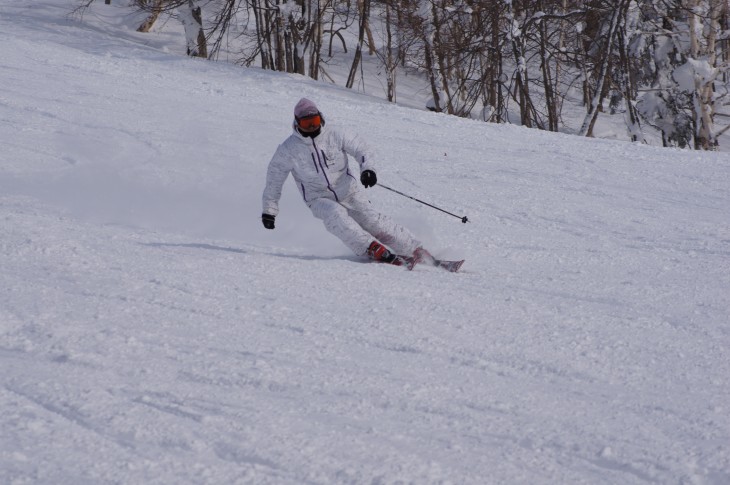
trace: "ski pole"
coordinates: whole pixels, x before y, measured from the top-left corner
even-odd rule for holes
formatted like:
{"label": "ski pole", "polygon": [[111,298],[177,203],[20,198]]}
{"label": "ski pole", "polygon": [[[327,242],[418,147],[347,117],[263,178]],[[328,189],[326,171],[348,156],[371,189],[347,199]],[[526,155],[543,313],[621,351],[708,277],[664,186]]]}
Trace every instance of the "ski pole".
{"label": "ski pole", "polygon": [[465,216],[459,216],[443,209],[428,203],[406,194],[382,184],[378,184],[375,186],[379,186],[403,196],[425,205],[438,210],[454,217],[461,219],[461,223],[467,223],[469,219]]}

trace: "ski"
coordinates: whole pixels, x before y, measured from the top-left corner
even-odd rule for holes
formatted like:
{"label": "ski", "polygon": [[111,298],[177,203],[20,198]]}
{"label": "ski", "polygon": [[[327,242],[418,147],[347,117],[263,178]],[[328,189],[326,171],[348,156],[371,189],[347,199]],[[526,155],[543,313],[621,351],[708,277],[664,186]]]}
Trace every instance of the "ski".
{"label": "ski", "polygon": [[466,260],[458,260],[454,261],[448,260],[440,260],[434,259],[434,265],[439,267],[447,271],[452,272],[458,272],[461,267]]}
{"label": "ski", "polygon": [[376,260],[372,261],[377,263],[386,264],[402,267],[410,271],[412,270],[419,261],[415,257],[411,257],[402,255],[392,255],[392,259],[388,260]]}
{"label": "ski", "polygon": [[424,262],[432,266],[441,268],[449,272],[458,272],[465,261],[466,260],[441,260],[433,258],[421,259],[401,255],[397,255],[393,261],[389,262],[381,261],[384,263],[403,267],[410,271],[412,271],[417,264]]}
{"label": "ski", "polygon": [[434,257],[426,250],[422,248],[418,248],[414,253],[414,259],[416,263],[424,262],[433,266],[439,267],[450,272],[458,272],[465,260],[442,260]]}
{"label": "ski", "polygon": [[387,264],[404,267],[411,272],[417,264],[424,263],[428,265],[441,268],[449,272],[458,272],[465,261],[466,260],[443,260],[435,258],[423,250],[422,252],[414,256],[397,255],[390,261],[378,261]]}
{"label": "ski", "polygon": [[418,261],[416,258],[401,255],[397,255],[394,261],[389,263],[398,266],[402,266],[409,270],[409,271],[413,270]]}

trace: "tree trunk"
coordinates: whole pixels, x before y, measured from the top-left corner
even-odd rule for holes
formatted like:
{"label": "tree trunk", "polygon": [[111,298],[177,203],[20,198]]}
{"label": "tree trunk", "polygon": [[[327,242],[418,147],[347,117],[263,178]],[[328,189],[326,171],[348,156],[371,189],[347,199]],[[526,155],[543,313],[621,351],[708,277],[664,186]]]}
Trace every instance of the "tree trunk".
{"label": "tree trunk", "polygon": [[273,61],[271,55],[271,44],[267,35],[265,11],[260,4],[260,0],[252,0],[252,8],[256,23],[256,36],[257,42],[260,52],[262,69],[273,69]]}
{"label": "tree trunk", "polygon": [[[695,85],[693,117],[695,128],[695,149],[711,150],[717,148],[717,140],[714,131],[714,91],[713,87],[714,79],[704,80],[696,73],[693,80]],[[700,49],[700,41],[699,36],[703,34],[703,26],[697,15],[698,0],[693,0],[690,5],[689,11],[690,41],[690,57],[696,60],[705,59],[711,67],[716,68],[716,41],[719,28],[719,18],[722,12],[722,4],[717,0],[710,0],[707,20],[709,24],[706,29],[707,35],[705,49]]]}
{"label": "tree trunk", "polygon": [[358,4],[360,16],[358,40],[352,65],[346,83],[346,88],[352,88],[356,77],[357,71],[361,61],[362,55],[362,48],[366,31],[367,24],[367,20],[369,16],[370,6],[370,0],[358,0]]}
{"label": "tree trunk", "polygon": [[288,31],[291,35],[291,41],[290,39],[292,54],[292,70],[290,71],[298,74],[305,75],[305,52],[303,46],[303,40],[301,32],[298,27],[295,19],[293,13],[291,13],[288,20],[289,26]]}
{"label": "tree trunk", "polygon": [[277,10],[275,14],[273,23],[275,30],[274,37],[275,41],[274,48],[275,70],[282,72],[290,72],[287,66],[291,65],[287,62],[288,56],[287,28],[285,23],[286,21],[283,16],[281,11]]}
{"label": "tree trunk", "polygon": [[390,5],[386,3],[385,8],[386,20],[385,24],[386,32],[386,55],[385,64],[387,83],[387,97],[389,102],[396,102],[396,60],[393,55],[393,38],[391,28],[391,12]]}
{"label": "tree trunk", "polygon": [[[639,114],[637,110],[635,101],[637,88],[634,84],[632,78],[632,69],[629,52],[629,38],[625,23],[619,34],[619,52],[621,60],[621,86],[629,118],[627,122],[629,134],[632,142],[643,142],[645,141],[641,126]],[[624,15],[624,22],[628,17]]]}
{"label": "tree trunk", "polygon": [[[540,51],[541,67],[543,78],[544,93],[545,99],[545,104],[548,116],[548,130],[558,132],[557,102],[554,90],[550,62],[551,58],[548,52],[548,41],[549,31],[548,33],[546,22],[542,21],[539,26],[540,38],[540,43],[539,47]],[[542,11],[542,2],[540,2],[539,7]]]}
{"label": "tree trunk", "polygon": [[185,28],[187,43],[187,55],[195,57],[207,58],[207,43],[204,31],[202,25],[202,12],[201,7],[197,6],[194,0],[188,0],[188,8],[183,15],[182,21]]}
{"label": "tree trunk", "polygon": [[[155,0],[150,14],[144,22],[138,27],[137,32],[149,32],[152,27],[157,20],[162,10],[162,0]],[[107,0],[106,4],[109,4],[111,0]]]}
{"label": "tree trunk", "polygon": [[629,2],[629,0],[618,0],[613,13],[605,46],[603,52],[602,62],[597,82],[598,83],[586,116],[579,132],[579,136],[585,136],[592,137],[594,128],[598,113],[598,107],[602,104],[604,97],[604,87],[611,63],[614,43],[617,33],[621,12],[626,10],[622,6]]}
{"label": "tree trunk", "polygon": [[490,69],[492,70],[490,82],[489,95],[489,103],[494,109],[494,113],[489,120],[499,123],[503,122],[507,119],[503,81],[503,58],[501,46],[501,35],[500,23],[501,15],[498,6],[494,6],[491,15],[491,26],[492,34],[490,51],[491,55]]}
{"label": "tree trunk", "polygon": [[452,98],[449,86],[449,67],[446,57],[448,53],[441,43],[441,22],[439,17],[435,0],[432,0],[431,5],[432,37],[432,51],[438,67],[438,74],[437,78],[441,81],[439,88],[446,99],[446,109],[448,114],[455,114]]}
{"label": "tree trunk", "polygon": [[522,125],[526,127],[533,127],[533,121],[537,121],[536,116],[532,117],[535,111],[529,92],[529,80],[527,74],[527,65],[525,40],[524,33],[517,23],[518,6],[511,4],[507,15],[509,38],[516,67],[515,70],[515,91],[514,95],[520,106],[520,116]]}
{"label": "tree trunk", "polygon": [[322,15],[320,1],[317,0],[316,7],[313,17],[312,25],[310,30],[311,40],[309,70],[309,77],[315,80],[319,79],[319,73],[321,56],[321,52],[323,41],[323,34]]}

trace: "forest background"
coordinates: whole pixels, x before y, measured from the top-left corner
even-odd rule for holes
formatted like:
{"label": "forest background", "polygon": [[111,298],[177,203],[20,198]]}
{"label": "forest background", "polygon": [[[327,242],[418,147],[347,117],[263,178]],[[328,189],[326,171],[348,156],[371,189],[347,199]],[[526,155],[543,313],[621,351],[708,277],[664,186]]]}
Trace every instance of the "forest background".
{"label": "forest background", "polygon": [[[621,115],[627,139],[637,142],[692,149],[718,150],[722,136],[730,128],[728,76],[730,8],[725,0],[261,0],[113,0],[140,13],[138,31],[150,32],[174,18],[184,26],[187,55],[298,74],[355,88],[364,83],[363,56],[376,57],[385,100],[398,102],[398,82],[404,75],[421,76],[424,81],[424,106],[431,110],[496,123],[511,123],[538,129],[593,136],[599,114]],[[340,81],[331,66],[344,57],[348,62]],[[74,13],[82,15],[95,0],[78,0]],[[567,106],[580,106],[579,116],[565,116]]]}

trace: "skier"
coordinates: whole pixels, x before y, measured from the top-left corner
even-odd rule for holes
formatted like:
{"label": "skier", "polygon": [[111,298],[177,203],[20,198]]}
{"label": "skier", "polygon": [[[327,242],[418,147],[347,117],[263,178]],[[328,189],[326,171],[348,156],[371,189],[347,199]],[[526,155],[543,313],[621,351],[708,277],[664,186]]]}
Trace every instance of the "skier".
{"label": "skier", "polygon": [[377,184],[377,178],[371,150],[363,140],[355,134],[327,126],[323,115],[313,101],[303,98],[294,107],[293,133],[277,149],[268,166],[266,185],[263,194],[262,223],[266,229],[274,229],[283,185],[289,174],[292,174],[303,199],[315,216],[322,220],[327,230],[343,241],[355,254],[366,256],[377,261],[398,265],[409,265],[430,256],[410,231],[374,209],[349,168],[348,154],[354,157],[360,168],[360,182],[366,189]]}

